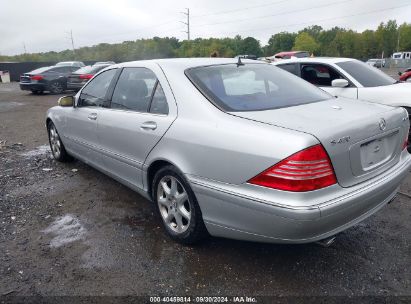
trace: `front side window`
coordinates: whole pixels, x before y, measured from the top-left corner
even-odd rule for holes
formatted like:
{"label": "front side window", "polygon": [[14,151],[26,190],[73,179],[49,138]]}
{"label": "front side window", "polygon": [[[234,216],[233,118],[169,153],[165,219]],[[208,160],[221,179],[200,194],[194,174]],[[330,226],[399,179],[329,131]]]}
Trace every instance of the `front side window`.
{"label": "front side window", "polygon": [[394,84],[396,81],[392,78],[383,72],[375,68],[360,61],[356,60],[348,61],[338,63],[336,64],[349,74],[359,82],[362,86],[367,87],[373,87],[389,85]]}
{"label": "front side window", "polygon": [[86,86],[81,92],[78,104],[79,107],[84,106],[101,106],[106,99],[107,92],[114,77],[116,73],[117,69],[110,69],[112,70],[105,71],[93,78]]}
{"label": "front side window", "polygon": [[111,102],[111,108],[128,110],[140,112],[146,112],[148,111],[154,87],[157,81],[157,79],[154,73],[148,69],[144,68],[124,68],[118,80]]}
{"label": "front side window", "polygon": [[252,64],[248,63],[243,65],[231,64],[218,65],[199,67],[188,69],[185,73],[197,88],[213,103],[224,111],[253,111],[275,109],[305,104],[329,99],[332,97],[323,91],[312,86],[303,80],[293,76],[283,70],[271,65],[265,64]]}
{"label": "front side window", "polygon": [[316,64],[308,64],[302,66],[301,71],[301,78],[315,85],[320,86],[331,86],[333,80],[338,79],[343,79],[344,77],[334,69],[328,65]]}

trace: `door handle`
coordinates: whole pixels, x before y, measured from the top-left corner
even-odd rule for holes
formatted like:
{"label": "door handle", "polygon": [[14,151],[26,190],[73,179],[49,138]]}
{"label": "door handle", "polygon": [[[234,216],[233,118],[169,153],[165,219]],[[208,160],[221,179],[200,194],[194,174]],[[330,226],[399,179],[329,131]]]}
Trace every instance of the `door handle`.
{"label": "door handle", "polygon": [[141,129],[146,130],[154,130],[158,127],[157,126],[156,122],[152,121],[148,121],[143,123],[142,122]]}
{"label": "door handle", "polygon": [[91,113],[88,115],[88,119],[92,120],[96,120],[97,118],[97,113]]}

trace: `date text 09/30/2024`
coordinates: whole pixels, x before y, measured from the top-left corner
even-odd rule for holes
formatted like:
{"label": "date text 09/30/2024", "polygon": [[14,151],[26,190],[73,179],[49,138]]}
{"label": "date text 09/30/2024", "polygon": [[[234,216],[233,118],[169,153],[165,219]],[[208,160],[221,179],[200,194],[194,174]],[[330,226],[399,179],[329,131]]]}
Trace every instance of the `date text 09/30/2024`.
{"label": "date text 09/30/2024", "polygon": [[241,296],[234,296],[230,297],[220,296],[216,297],[210,296],[198,296],[194,297],[186,296],[155,296],[150,298],[150,303],[257,303],[257,299],[255,297]]}

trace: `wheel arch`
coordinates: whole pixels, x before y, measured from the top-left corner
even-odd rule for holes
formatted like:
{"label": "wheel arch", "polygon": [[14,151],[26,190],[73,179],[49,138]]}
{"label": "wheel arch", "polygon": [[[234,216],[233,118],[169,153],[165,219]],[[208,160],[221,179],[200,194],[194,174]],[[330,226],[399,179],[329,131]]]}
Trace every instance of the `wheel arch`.
{"label": "wheel arch", "polygon": [[148,166],[145,175],[146,179],[145,179],[147,187],[147,192],[150,198],[153,199],[152,196],[152,185],[155,174],[162,168],[166,166],[171,165],[181,172],[182,172],[176,164],[171,161],[167,159],[160,158],[160,159],[153,160]]}
{"label": "wheel arch", "polygon": [[49,116],[48,118],[47,116],[45,125],[48,131],[49,125],[50,124],[48,123],[53,122],[51,118]]}

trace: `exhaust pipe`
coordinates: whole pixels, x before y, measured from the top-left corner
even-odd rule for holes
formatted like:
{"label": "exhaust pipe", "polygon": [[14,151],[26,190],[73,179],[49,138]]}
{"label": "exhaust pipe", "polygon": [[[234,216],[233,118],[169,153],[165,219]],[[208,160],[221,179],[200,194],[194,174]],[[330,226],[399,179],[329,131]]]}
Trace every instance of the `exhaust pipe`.
{"label": "exhaust pipe", "polygon": [[335,236],[332,236],[327,238],[316,242],[316,244],[326,248],[331,246],[334,242],[336,238]]}

